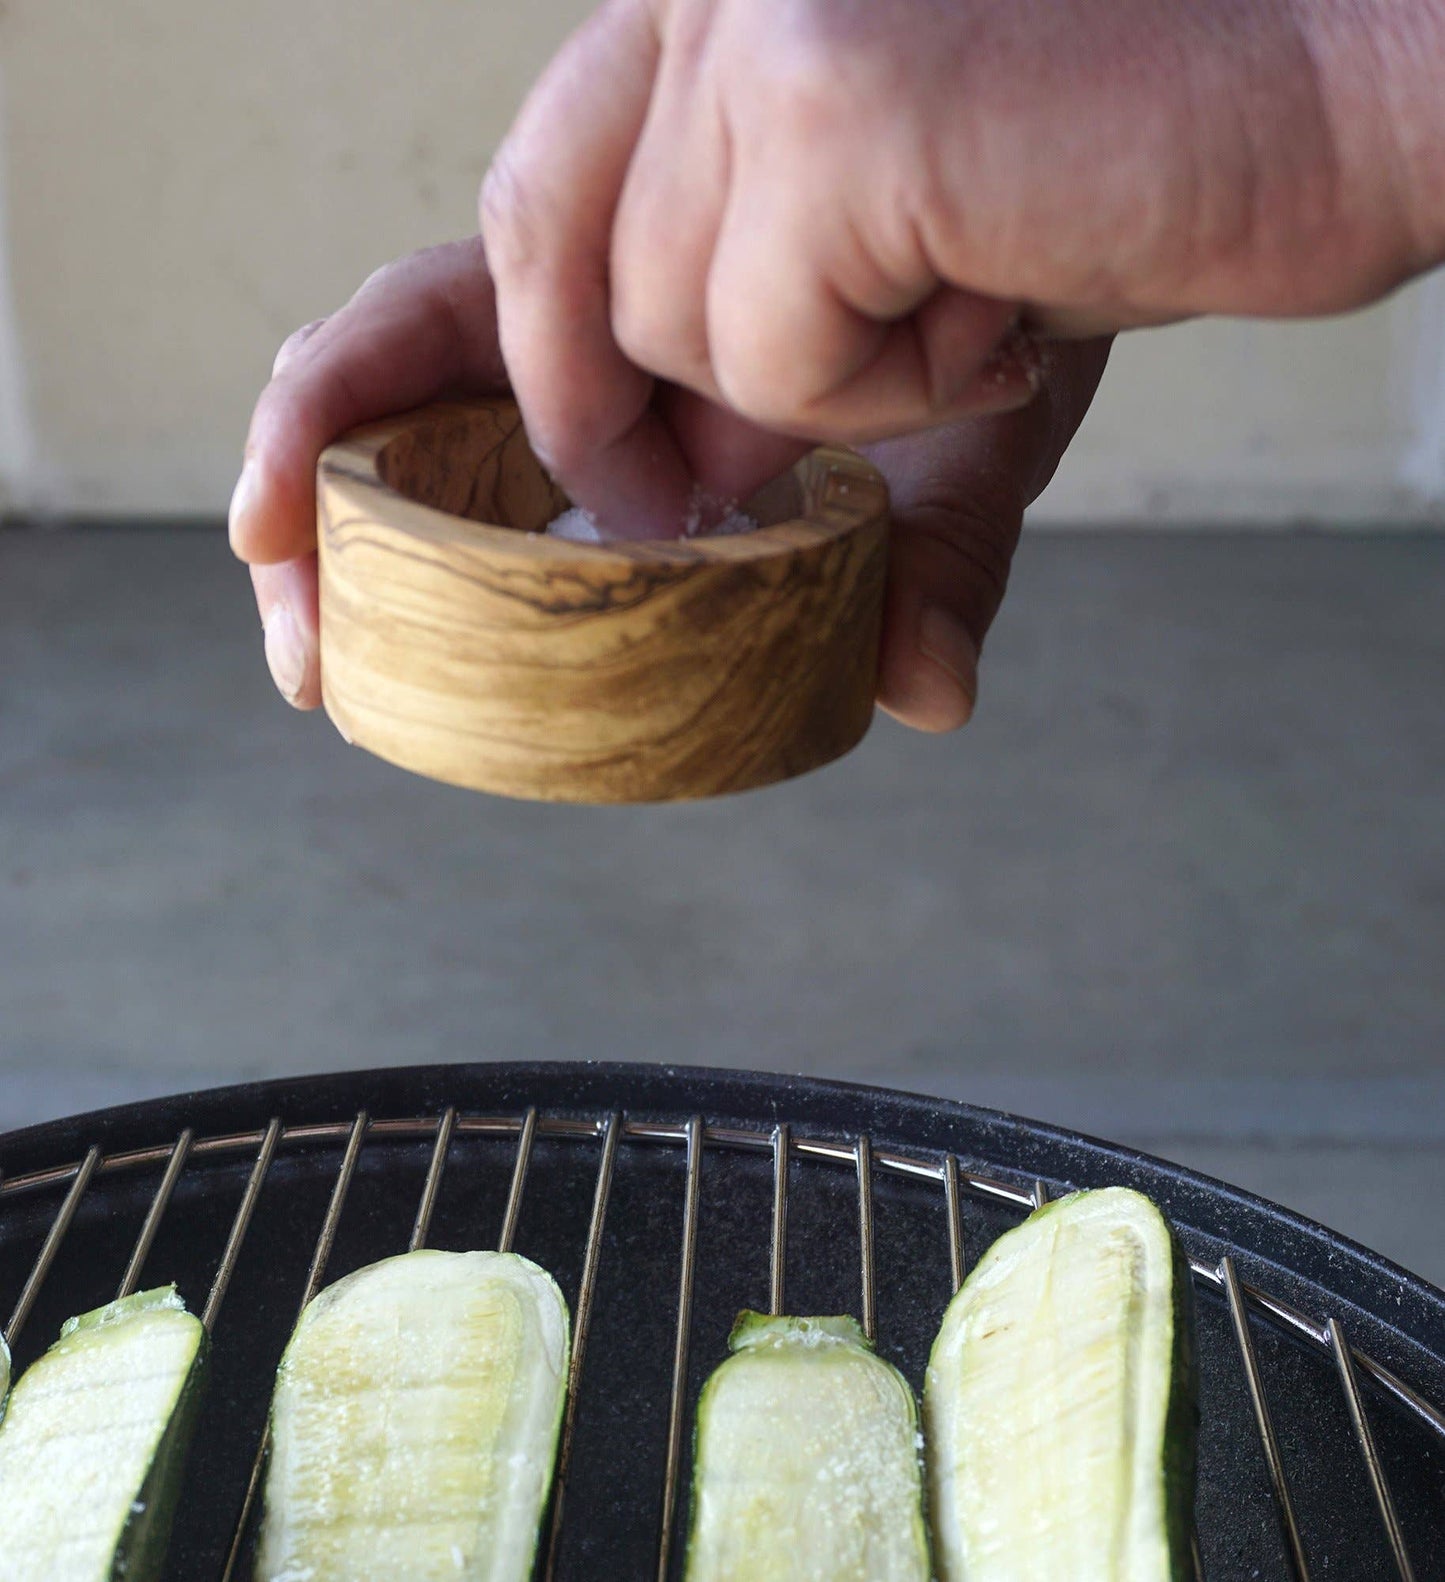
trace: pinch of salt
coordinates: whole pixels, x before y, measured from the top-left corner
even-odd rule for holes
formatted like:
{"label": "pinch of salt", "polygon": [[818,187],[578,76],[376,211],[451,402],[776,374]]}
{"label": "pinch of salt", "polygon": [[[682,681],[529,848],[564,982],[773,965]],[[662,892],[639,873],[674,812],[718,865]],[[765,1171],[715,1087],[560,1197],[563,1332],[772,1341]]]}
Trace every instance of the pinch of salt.
{"label": "pinch of salt", "polygon": [[[579,507],[573,507],[558,515],[544,530],[548,535],[579,543],[599,544],[607,541],[599,526],[589,513]],[[713,526],[701,527],[701,510],[695,507],[683,525],[683,538],[735,536],[759,530],[760,522],[736,509],[730,509]]]}
{"label": "pinch of salt", "polygon": [[573,507],[559,514],[545,529],[548,535],[576,542],[597,544],[603,542],[603,536],[596,522],[586,511],[579,507]]}
{"label": "pinch of salt", "polygon": [[731,509],[713,526],[701,530],[698,536],[711,537],[735,536],[753,532],[759,529],[761,523],[738,509]]}

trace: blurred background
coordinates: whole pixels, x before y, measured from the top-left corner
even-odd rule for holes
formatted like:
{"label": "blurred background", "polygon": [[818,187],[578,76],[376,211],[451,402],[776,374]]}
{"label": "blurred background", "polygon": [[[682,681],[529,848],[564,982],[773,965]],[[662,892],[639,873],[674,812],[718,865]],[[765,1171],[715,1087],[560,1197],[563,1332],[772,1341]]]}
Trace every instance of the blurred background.
{"label": "blurred background", "polygon": [[954,740],[917,739],[885,723],[844,763],[785,788],[706,806],[598,812],[506,804],[418,782],[344,747],[321,717],[296,718],[271,693],[244,572],[229,561],[221,525],[250,406],[286,333],[340,304],[379,263],[472,228],[475,187],[528,82],[586,7],[581,0],[307,0],[200,6],[169,0],[0,0],[0,1063],[0,1127],[173,1089],[300,1071],[467,1058],[619,1058],[751,1066],[874,1081],[993,1104],[1142,1146],[1278,1198],[1445,1282],[1437,1209],[1445,1166],[1445,278],[1430,279],[1371,312],[1320,326],[1201,323],[1121,343],[1095,413],[1035,517],[986,660],[979,720]]}

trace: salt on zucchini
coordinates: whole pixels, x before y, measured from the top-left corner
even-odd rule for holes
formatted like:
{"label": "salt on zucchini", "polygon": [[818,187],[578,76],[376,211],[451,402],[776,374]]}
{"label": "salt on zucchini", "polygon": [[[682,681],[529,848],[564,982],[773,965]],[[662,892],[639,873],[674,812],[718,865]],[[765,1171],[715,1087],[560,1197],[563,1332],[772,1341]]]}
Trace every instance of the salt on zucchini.
{"label": "salt on zucchini", "polygon": [[58,1341],[22,1375],[11,1394],[0,1429],[0,1582],[111,1582],[151,1582],[161,1575],[185,1462],[203,1390],[207,1347],[206,1332],[172,1287],[134,1295],[67,1322]]}
{"label": "salt on zucchini", "polygon": [[256,1577],[259,1582],[487,1582],[522,1582],[531,1577],[538,1533],[550,1490],[568,1371],[569,1317],[562,1294],[545,1270],[514,1254],[419,1250],[361,1269],[321,1293],[304,1311],[280,1365],[271,1414],[272,1438]]}
{"label": "salt on zucchini", "polygon": [[1046,1205],[992,1245],[948,1307],[927,1371],[924,1406],[932,1520],[940,1582],[1018,1582],[1045,1577],[1076,1582],[1183,1582],[1189,1577],[1197,1415],[1193,1353],[1192,1286],[1188,1266],[1166,1221],[1149,1199],[1125,1188],[1076,1193]]}
{"label": "salt on zucchini", "polygon": [[686,1567],[686,1582],[929,1582],[931,1573],[923,1504],[917,1408],[911,1387],[896,1369],[876,1355],[855,1320],[844,1317],[769,1317],[745,1311],[730,1336],[731,1356],[715,1370],[702,1391],[697,1413],[691,1524]]}

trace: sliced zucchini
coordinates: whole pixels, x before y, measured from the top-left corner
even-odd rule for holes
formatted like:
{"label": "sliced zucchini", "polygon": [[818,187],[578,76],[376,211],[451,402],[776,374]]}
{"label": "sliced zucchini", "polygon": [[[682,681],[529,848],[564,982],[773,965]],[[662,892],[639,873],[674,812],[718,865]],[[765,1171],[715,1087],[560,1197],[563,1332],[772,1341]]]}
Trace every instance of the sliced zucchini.
{"label": "sliced zucchini", "polygon": [[687,1582],[925,1582],[931,1574],[924,1514],[917,1408],[912,1389],[896,1369],[876,1355],[852,1318],[774,1318],[745,1311],[730,1336],[731,1355],[709,1378],[698,1405],[691,1527],[686,1568]]}
{"label": "sliced zucchini", "polygon": [[1192,1340],[1192,1290],[1189,1269],[1165,1220],[1150,1200],[1131,1190],[1115,1188],[1074,1194],[1044,1206],[990,1247],[948,1308],[926,1372],[925,1410],[932,1517],[940,1582],[1032,1582],[1182,1582],[1189,1576],[1197,1417]]}
{"label": "sliced zucchini", "polygon": [[0,1433],[0,1582],[150,1582],[162,1572],[184,1465],[203,1390],[207,1344],[205,1329],[187,1310],[173,1287],[138,1294],[67,1322],[58,1341],[22,1375],[11,1396]]}
{"label": "sliced zucchini", "polygon": [[549,1493],[564,1397],[569,1353],[569,1318],[564,1298],[547,1272],[516,1254],[416,1251],[362,1269],[325,1290],[307,1307],[282,1359],[271,1411],[272,1443],[256,1577],[262,1582],[431,1582],[523,1582],[531,1576],[537,1537]]}

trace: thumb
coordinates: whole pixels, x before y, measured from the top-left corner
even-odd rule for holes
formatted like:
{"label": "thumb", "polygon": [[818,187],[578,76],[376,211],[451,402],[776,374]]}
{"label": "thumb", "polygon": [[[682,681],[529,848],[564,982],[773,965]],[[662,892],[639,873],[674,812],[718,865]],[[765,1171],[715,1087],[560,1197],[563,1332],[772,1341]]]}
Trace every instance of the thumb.
{"label": "thumb", "polygon": [[969,722],[977,700],[979,654],[1004,597],[1025,510],[1049,480],[1088,409],[1108,359],[1107,339],[1043,346],[1041,390],[1030,405],[1005,415],[965,420],[869,447],[867,453],[889,482],[893,520],[877,701],[885,710],[907,725],[930,732],[951,731]]}
{"label": "thumb", "polygon": [[970,502],[967,509],[933,503],[895,512],[880,667],[879,704],[904,724],[929,732],[949,732],[969,722],[977,700],[979,657],[985,637],[1001,604],[1022,521],[1022,504]]}

